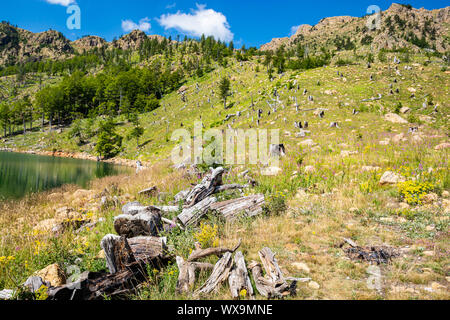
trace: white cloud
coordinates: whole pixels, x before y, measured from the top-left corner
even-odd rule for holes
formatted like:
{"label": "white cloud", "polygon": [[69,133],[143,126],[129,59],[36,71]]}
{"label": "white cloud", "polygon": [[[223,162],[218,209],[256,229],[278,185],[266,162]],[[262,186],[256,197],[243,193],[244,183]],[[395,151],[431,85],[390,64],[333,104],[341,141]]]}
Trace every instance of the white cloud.
{"label": "white cloud", "polygon": [[300,25],[296,26],[291,27],[291,30],[289,35],[292,36],[295,34],[300,26]]}
{"label": "white cloud", "polygon": [[171,9],[175,7],[176,7],[176,3],[172,3],[174,4],[168,4],[166,7],[166,9]]}
{"label": "white cloud", "polygon": [[216,39],[224,41],[232,41],[234,36],[230,29],[226,16],[219,12],[217,12],[212,9],[206,9],[206,5],[197,5],[197,10],[192,10],[191,14],[182,13],[179,11],[175,14],[166,14],[157,19],[161,26],[162,26],[166,29],[174,28],[191,36],[199,37],[203,34],[206,36],[214,36]]}
{"label": "white cloud", "polygon": [[122,28],[125,32],[129,32],[135,30],[140,30],[146,32],[148,32],[151,28],[151,24],[148,22],[150,21],[148,17],[141,19],[138,24],[137,24],[131,20],[123,20],[122,23]]}
{"label": "white cloud", "polygon": [[51,4],[56,4],[64,6],[69,6],[71,4],[76,2],[76,0],[44,0],[47,2]]}

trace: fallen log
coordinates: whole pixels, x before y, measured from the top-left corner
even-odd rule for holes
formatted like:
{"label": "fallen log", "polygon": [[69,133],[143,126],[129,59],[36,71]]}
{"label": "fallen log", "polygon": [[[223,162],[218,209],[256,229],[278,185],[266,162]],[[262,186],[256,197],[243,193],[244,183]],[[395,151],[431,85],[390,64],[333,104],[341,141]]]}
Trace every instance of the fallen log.
{"label": "fallen log", "polygon": [[179,294],[186,293],[190,291],[194,287],[196,279],[196,273],[200,271],[204,271],[213,269],[215,267],[211,264],[207,263],[192,262],[186,261],[181,257],[177,256],[176,260],[179,271],[179,275],[176,286],[176,292]]}
{"label": "fallen log", "polygon": [[195,297],[201,294],[208,294],[215,290],[220,285],[228,279],[231,268],[233,263],[232,256],[232,252],[227,252],[215,265],[210,277],[208,279],[194,294]]}
{"label": "fallen log", "polygon": [[167,261],[168,257],[167,238],[147,237],[137,237],[129,239],[111,234],[104,237],[101,242],[101,246],[105,253],[108,268],[112,274],[123,270],[127,268],[127,266],[135,262],[138,262],[142,264],[150,264],[154,266],[162,266]]}
{"label": "fallen log", "polygon": [[229,185],[222,185],[215,188],[214,193],[218,193],[229,190],[243,189],[251,187],[249,185],[231,184],[227,184]]}
{"label": "fallen log", "polygon": [[269,299],[273,299],[275,298],[279,299],[289,294],[289,286],[284,283],[278,286],[270,279],[264,278],[261,265],[255,261],[252,261],[249,265],[249,269],[251,270],[257,291],[263,296]]}
{"label": "fallen log", "polygon": [[228,248],[212,248],[202,249],[200,244],[198,243],[195,244],[196,248],[190,255],[188,258],[188,262],[192,262],[204,258],[208,256],[215,255],[219,257],[220,257],[226,253],[233,253],[240,247],[242,240],[241,242],[241,238],[238,243],[235,247],[230,249]]}
{"label": "fallen log", "polygon": [[222,176],[225,170],[221,167],[215,169],[209,174],[205,176],[201,183],[192,188],[189,192],[185,197],[186,201],[185,205],[188,207],[194,206],[196,204],[200,202],[214,193],[216,188],[222,184]]}
{"label": "fallen log", "polygon": [[270,248],[265,247],[260,252],[259,250],[259,255],[263,266],[266,272],[266,273],[269,277],[274,283],[283,282],[285,281],[282,273],[275,258],[275,254],[272,252]]}
{"label": "fallen log", "polygon": [[[292,285],[288,285],[279,267],[274,253],[267,247],[260,250],[259,255],[266,274],[265,278],[263,275],[262,269],[260,264],[254,261],[248,266],[252,271],[252,273],[258,292],[262,295],[270,299],[275,298],[282,298],[288,295],[295,295],[296,289],[297,279],[292,279]],[[305,279],[298,279],[303,281]]]}
{"label": "fallen log", "polygon": [[265,204],[265,199],[264,195],[260,194],[258,195],[254,195],[237,199],[234,199],[222,202],[212,204],[210,209],[216,211],[220,212],[227,220],[232,220],[237,218],[241,214],[246,217],[252,217],[262,213],[264,204]]}
{"label": "fallen log", "polygon": [[244,257],[241,251],[238,251],[235,255],[234,259],[235,265],[232,269],[230,275],[228,279],[232,297],[235,299],[239,299],[241,297],[241,293],[245,291],[245,296],[247,296],[254,300],[254,293],[251,281],[250,280],[245,262]]}
{"label": "fallen log", "polygon": [[189,208],[185,208],[182,212],[177,218],[181,223],[185,227],[196,224],[210,208],[211,205],[218,200],[214,197],[208,197],[195,205]]}

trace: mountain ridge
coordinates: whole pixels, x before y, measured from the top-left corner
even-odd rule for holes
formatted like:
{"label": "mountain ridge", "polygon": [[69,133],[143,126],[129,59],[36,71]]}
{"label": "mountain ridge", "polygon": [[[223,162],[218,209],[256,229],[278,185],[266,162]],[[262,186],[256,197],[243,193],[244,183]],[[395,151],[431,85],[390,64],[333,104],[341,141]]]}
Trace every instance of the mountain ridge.
{"label": "mountain ridge", "polygon": [[282,45],[293,48],[299,42],[306,46],[314,48],[321,46],[334,47],[339,50],[339,46],[332,42],[338,37],[344,38],[349,37],[354,44],[373,44],[374,49],[392,49],[396,47],[407,47],[417,51],[421,47],[416,44],[423,39],[422,47],[426,43],[430,48],[440,52],[444,52],[450,49],[449,43],[450,7],[431,10],[423,9],[417,9],[404,5],[394,3],[385,11],[381,12],[381,22],[380,29],[371,31],[367,26],[367,17],[340,16],[323,18],[314,26],[303,24],[299,26],[295,34],[290,37],[276,38],[260,47],[261,51],[274,51]]}

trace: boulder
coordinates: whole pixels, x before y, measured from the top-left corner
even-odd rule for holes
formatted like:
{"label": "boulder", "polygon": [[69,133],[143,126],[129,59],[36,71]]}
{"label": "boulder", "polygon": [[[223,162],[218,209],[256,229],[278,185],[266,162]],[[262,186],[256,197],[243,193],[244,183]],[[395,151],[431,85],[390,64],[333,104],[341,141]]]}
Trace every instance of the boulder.
{"label": "boulder", "polygon": [[293,265],[292,266],[296,268],[299,271],[307,273],[310,273],[310,269],[307,265],[307,264],[300,262],[295,262],[291,264]]}
{"label": "boulder", "polygon": [[400,113],[405,114],[411,111],[412,110],[408,107],[403,107],[400,109]]}
{"label": "boulder", "polygon": [[421,199],[422,203],[425,204],[432,204],[436,202],[439,198],[437,194],[435,193],[431,193],[424,195]]}
{"label": "boulder", "polygon": [[394,143],[398,143],[407,141],[407,139],[406,139],[404,134],[402,133],[395,135],[392,139],[392,140]]}
{"label": "boulder", "polygon": [[43,280],[41,277],[37,276],[31,276],[25,281],[26,282],[22,285],[31,292],[35,293],[36,292],[43,286],[48,287],[48,288],[52,286],[51,285],[49,282]]}
{"label": "boulder", "polygon": [[281,173],[282,171],[282,169],[278,167],[269,167],[262,169],[261,172],[262,175],[271,176],[275,176]]}
{"label": "boulder", "polygon": [[385,115],[385,120],[394,123],[404,124],[408,123],[408,121],[396,114],[392,113],[389,113]]}
{"label": "boulder", "polygon": [[43,269],[37,272],[36,275],[37,276],[43,279],[44,282],[49,282],[52,286],[57,287],[66,284],[66,276],[64,272],[60,267],[57,263],[50,265]]}
{"label": "boulder", "polygon": [[308,140],[305,140],[299,143],[302,146],[313,147],[317,145],[318,144],[311,139],[306,139]]}
{"label": "boulder", "polygon": [[383,175],[380,180],[380,184],[382,185],[395,184],[402,182],[405,182],[405,178],[398,174],[390,171],[386,171]]}
{"label": "boulder", "polygon": [[45,219],[47,220],[40,221],[33,229],[34,232],[47,232],[51,231],[54,227],[58,225],[58,220],[56,219]]}
{"label": "boulder", "polygon": [[314,290],[316,290],[320,289],[320,285],[316,282],[315,281],[311,281],[308,283],[308,287]]}
{"label": "boulder", "polygon": [[435,148],[435,150],[442,150],[450,148],[450,143],[444,143],[437,145]]}

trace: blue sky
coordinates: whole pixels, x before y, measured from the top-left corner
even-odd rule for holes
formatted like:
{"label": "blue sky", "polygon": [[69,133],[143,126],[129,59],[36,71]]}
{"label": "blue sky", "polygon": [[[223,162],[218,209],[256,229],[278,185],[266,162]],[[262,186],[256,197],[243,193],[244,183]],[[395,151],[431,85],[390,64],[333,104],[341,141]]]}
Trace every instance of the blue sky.
{"label": "blue sky", "polygon": [[[324,17],[343,15],[364,16],[369,5],[376,5],[385,11],[393,1],[363,0],[357,2],[348,0],[331,1],[317,0],[313,1],[289,0],[269,1],[261,0],[145,0],[6,0],[0,0],[0,19],[34,32],[39,32],[51,29],[60,31],[69,39],[74,40],[85,35],[98,35],[110,41],[115,37],[119,37],[134,28],[139,28],[150,34],[158,34],[175,38],[178,35],[196,36],[202,33],[210,34],[225,41],[233,40],[236,46],[260,46],[275,37],[289,36],[293,27],[303,24],[315,24]],[[81,30],[69,30],[66,23],[70,15],[65,12],[71,3],[78,5],[81,11]],[[417,8],[435,9],[449,6],[448,0],[410,0],[402,3],[408,3]]]}

